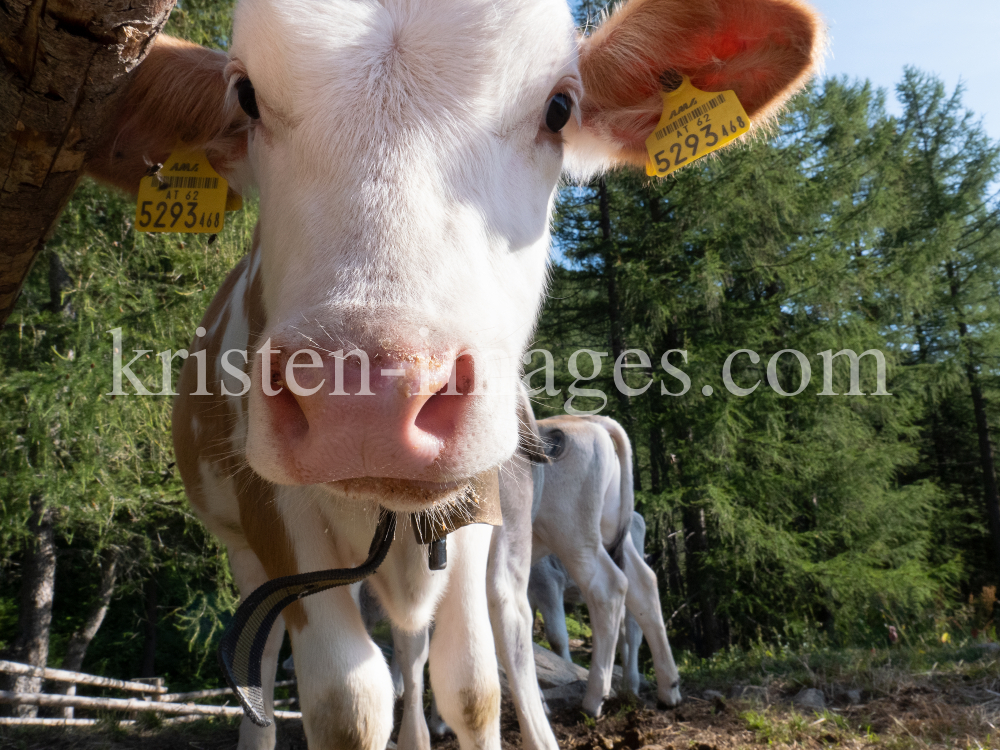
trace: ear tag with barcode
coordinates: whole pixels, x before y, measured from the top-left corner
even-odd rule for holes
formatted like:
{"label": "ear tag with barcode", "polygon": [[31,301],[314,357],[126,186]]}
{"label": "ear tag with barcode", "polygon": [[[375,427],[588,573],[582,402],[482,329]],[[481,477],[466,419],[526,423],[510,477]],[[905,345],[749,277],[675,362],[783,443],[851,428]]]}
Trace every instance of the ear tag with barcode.
{"label": "ear tag with barcode", "polygon": [[192,151],[176,149],[156,174],[142,177],[137,199],[135,227],[141,232],[206,233],[216,234],[222,230],[227,206],[228,182],[211,167],[204,150]]}
{"label": "ear tag with barcode", "polygon": [[734,91],[704,92],[694,86],[686,75],[681,84],[675,91],[660,93],[663,100],[663,113],[656,128],[646,141],[648,155],[646,170],[648,176],[665,176],[698,159],[720,149],[747,132],[750,126],[750,120]]}

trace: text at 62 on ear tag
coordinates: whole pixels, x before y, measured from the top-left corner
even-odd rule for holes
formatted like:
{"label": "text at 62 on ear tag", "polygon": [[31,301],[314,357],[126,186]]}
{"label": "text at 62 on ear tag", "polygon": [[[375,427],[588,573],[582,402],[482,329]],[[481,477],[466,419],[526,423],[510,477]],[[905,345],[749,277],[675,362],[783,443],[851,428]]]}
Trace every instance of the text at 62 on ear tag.
{"label": "text at 62 on ear tag", "polygon": [[156,175],[142,177],[137,199],[135,227],[140,231],[147,232],[206,233],[214,234],[222,231],[227,203],[228,183],[211,166],[204,151],[187,151],[178,149],[173,152]]}
{"label": "text at 62 on ear tag", "polygon": [[663,103],[663,113],[656,128],[646,141],[648,156],[646,170],[649,176],[665,176],[690,163],[725,146],[749,130],[750,119],[733,91],[715,92],[704,92],[694,86],[685,75],[682,84],[673,92],[661,92]]}

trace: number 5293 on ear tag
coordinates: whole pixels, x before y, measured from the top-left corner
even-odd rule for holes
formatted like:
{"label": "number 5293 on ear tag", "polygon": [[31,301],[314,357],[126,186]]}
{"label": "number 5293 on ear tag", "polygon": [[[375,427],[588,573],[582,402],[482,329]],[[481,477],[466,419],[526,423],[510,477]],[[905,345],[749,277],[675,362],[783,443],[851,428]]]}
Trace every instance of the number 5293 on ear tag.
{"label": "number 5293 on ear tag", "polygon": [[168,160],[156,175],[143,177],[140,184],[137,201],[135,226],[140,232],[219,233],[223,227],[227,202],[228,184],[211,166],[204,151],[187,151],[178,149],[171,153]]}
{"label": "number 5293 on ear tag", "polygon": [[663,114],[653,133],[645,140],[648,156],[646,170],[648,176],[665,176],[698,159],[720,149],[749,131],[750,119],[733,91],[705,92],[695,87],[685,75],[682,84],[673,92],[661,92],[663,103]]}

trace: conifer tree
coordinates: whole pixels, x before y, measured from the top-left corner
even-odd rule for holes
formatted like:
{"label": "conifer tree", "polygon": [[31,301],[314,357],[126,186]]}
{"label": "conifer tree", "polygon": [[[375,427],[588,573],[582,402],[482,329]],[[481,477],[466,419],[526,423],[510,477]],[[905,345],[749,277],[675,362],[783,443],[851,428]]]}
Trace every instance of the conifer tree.
{"label": "conifer tree", "polygon": [[[952,499],[938,516],[945,549],[959,547],[983,573],[970,575],[973,590],[984,584],[1000,584],[1000,492],[998,488],[994,432],[1000,404],[998,365],[1000,361],[1000,207],[993,192],[1000,169],[1000,145],[990,140],[974,114],[963,107],[961,85],[948,95],[940,79],[909,68],[897,89],[904,111],[901,124],[907,135],[906,169],[901,177],[907,202],[886,237],[884,262],[909,280],[900,290],[899,333],[911,350],[908,363],[917,367],[925,384],[928,412],[924,421],[929,444],[925,462],[937,466],[936,477]],[[988,536],[975,532],[974,526],[986,525]]]}
{"label": "conifer tree", "polygon": [[[873,252],[901,207],[905,141],[871,86],[831,80],[797,100],[771,144],[756,143],[699,162],[662,183],[620,173],[605,180],[623,332],[627,345],[652,353],[652,386],[629,404],[642,428],[630,430],[643,471],[655,476],[660,495],[640,494],[668,579],[683,589],[664,592],[668,610],[681,610],[682,634],[703,653],[754,636],[758,625],[771,632],[824,625],[832,633],[852,637],[859,621],[880,624],[882,606],[915,614],[955,572],[947,564],[929,565],[929,519],[939,492],[932,483],[899,483],[900,473],[918,459],[911,443],[921,408],[897,370],[899,352],[885,333],[891,312],[881,301],[894,277]],[[564,259],[539,334],[563,353],[609,340],[607,241],[602,233],[601,187],[597,184],[565,191],[558,205],[556,236]],[[873,355],[860,362],[860,385],[853,387],[845,351],[881,350],[888,371],[887,396],[842,395],[877,390]],[[739,348],[759,353],[759,363],[742,354],[732,359],[732,380],[743,389],[761,381],[752,395],[734,396],[722,382],[721,365]],[[780,357],[768,379],[768,360],[786,348],[802,352],[812,368],[812,384],[793,397],[800,385],[801,367],[791,352]],[[690,379],[689,385],[660,367],[659,356],[674,349],[669,361]],[[614,388],[610,361],[597,382],[607,391]],[[638,389],[650,378],[637,368],[625,380]],[[825,383],[823,351],[831,358],[830,384]],[[611,398],[607,409],[621,417],[617,401]],[[549,403],[557,409],[564,394]]]}

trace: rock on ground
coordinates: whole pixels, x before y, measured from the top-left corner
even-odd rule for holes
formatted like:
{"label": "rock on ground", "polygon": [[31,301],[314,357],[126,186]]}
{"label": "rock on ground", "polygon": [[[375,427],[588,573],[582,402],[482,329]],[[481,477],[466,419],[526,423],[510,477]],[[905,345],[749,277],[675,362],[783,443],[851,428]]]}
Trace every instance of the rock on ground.
{"label": "rock on ground", "polygon": [[580,680],[551,688],[542,690],[542,697],[549,708],[553,710],[562,710],[574,708],[580,706],[586,693],[587,685],[586,680]]}
{"label": "rock on ground", "polygon": [[[588,674],[587,670],[575,664],[544,648],[536,643],[534,647],[534,658],[539,685],[542,690],[558,687],[582,680],[586,682]],[[506,683],[506,675],[501,664],[500,669],[502,683]]]}
{"label": "rock on ground", "polygon": [[822,691],[814,688],[806,688],[799,692],[793,699],[793,704],[800,707],[805,708],[823,710],[826,706],[825,697]]}

